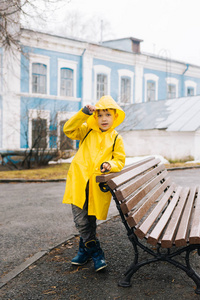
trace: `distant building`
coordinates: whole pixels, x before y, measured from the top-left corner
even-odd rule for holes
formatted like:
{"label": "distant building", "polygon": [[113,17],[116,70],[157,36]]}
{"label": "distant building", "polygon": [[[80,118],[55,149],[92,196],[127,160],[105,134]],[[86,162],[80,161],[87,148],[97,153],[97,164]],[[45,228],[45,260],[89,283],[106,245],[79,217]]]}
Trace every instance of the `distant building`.
{"label": "distant building", "polygon": [[[134,105],[146,102],[149,107],[156,102],[167,99],[200,95],[200,67],[173,60],[142,53],[140,49],[141,40],[132,37],[104,42],[100,44],[90,43],[86,41],[63,37],[25,29],[21,29],[20,42],[22,46],[22,52],[15,51],[9,52],[0,47],[0,152],[28,149],[34,147],[37,129],[41,126],[43,138],[40,145],[52,149],[63,149],[75,147],[75,144],[68,141],[61,143],[64,138],[62,128],[65,121],[86,104],[90,103],[95,104],[98,99],[105,94],[109,94],[121,105],[126,105],[128,110]],[[188,101],[192,104],[192,96]],[[177,100],[177,104],[183,103]]]}
{"label": "distant building", "polygon": [[123,123],[118,128],[124,140],[126,155],[129,156],[156,155],[155,154],[161,155],[167,159],[176,160],[180,159],[185,160],[192,160],[192,159],[200,161],[200,96],[196,96],[192,97],[187,97],[176,99],[172,99],[161,101],[157,101],[146,103],[131,104],[131,105],[123,107],[126,113],[126,117]]}

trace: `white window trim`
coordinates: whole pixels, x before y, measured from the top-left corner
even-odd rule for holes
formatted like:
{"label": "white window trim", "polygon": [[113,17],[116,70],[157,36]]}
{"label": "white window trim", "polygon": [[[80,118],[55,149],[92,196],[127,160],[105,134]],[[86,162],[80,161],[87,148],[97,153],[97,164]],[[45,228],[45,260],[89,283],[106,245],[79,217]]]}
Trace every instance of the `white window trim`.
{"label": "white window trim", "polygon": [[145,81],[144,92],[144,99],[146,103],[147,101],[147,81],[149,81],[150,80],[155,82],[155,101],[159,100],[158,99],[158,83],[159,77],[157,75],[150,73],[146,74],[144,76]]}
{"label": "white window trim", "polygon": [[126,103],[128,104],[133,103],[133,84],[134,76],[134,72],[131,71],[127,69],[120,69],[119,71],[118,69],[119,84],[118,82],[119,89],[118,96],[119,94],[118,99],[119,103],[121,103],[126,104],[120,101],[121,99],[121,78],[125,76],[130,78],[131,80],[131,88],[130,103]]}
{"label": "white window trim", "polygon": [[[171,77],[167,77],[169,78],[166,78],[166,82],[168,86],[169,85],[171,84],[176,86],[176,98],[178,98],[178,88],[179,80],[175,78]],[[167,95],[166,96],[167,98]]]}
{"label": "white window trim", "polygon": [[32,121],[33,119],[37,119],[39,117],[47,120],[47,149],[49,149],[49,133],[48,135],[49,130],[48,130],[50,126],[50,111],[44,110],[30,109],[29,112],[29,127],[28,131],[29,137],[29,149],[32,148]]}
{"label": "white window trim", "polygon": [[185,82],[185,96],[187,96],[187,88],[190,87],[194,88],[194,97],[196,95],[196,91],[197,83],[193,81],[189,80],[188,80],[186,81]]}
{"label": "white window trim", "polygon": [[[77,62],[67,60],[59,59],[58,60],[58,91],[57,90],[58,96],[66,98],[76,98],[77,82],[76,77],[77,79]],[[61,71],[60,73],[61,68],[68,68],[73,70],[73,97],[61,96],[60,91],[61,76],[60,75]]]}
{"label": "white window trim", "polygon": [[107,75],[108,82],[107,85],[107,94],[110,95],[110,77],[111,69],[103,65],[95,65],[94,68],[94,98],[97,102],[99,99],[97,99],[97,75],[99,74],[103,74]]}
{"label": "white window trim", "polygon": [[[65,121],[71,118],[76,112],[58,112],[57,115],[57,141],[58,139],[57,146],[59,150],[60,148],[60,123],[61,121]],[[74,150],[76,146],[76,141],[74,139],[73,144]]]}
{"label": "white window trim", "polygon": [[32,64],[34,63],[38,63],[43,64],[47,66],[47,90],[46,94],[40,94],[43,95],[49,95],[50,93],[50,78],[49,74],[50,68],[50,58],[46,56],[36,54],[32,54],[32,52],[29,57],[29,93],[31,93],[35,95],[39,95],[39,93],[33,93],[32,88]]}

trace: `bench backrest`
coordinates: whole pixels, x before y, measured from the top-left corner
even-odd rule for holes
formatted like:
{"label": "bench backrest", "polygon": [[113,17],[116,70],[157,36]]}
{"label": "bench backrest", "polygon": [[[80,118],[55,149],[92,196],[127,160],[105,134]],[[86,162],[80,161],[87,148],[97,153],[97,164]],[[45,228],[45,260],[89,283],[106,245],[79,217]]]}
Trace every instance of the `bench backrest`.
{"label": "bench backrest", "polygon": [[[157,158],[151,157],[146,159],[125,167],[121,172],[97,176],[97,182],[106,182],[120,205],[121,210],[129,226],[134,229],[136,235],[141,238],[146,237],[148,242],[155,246],[159,241],[162,247],[170,248],[174,243],[178,246],[182,246],[187,244],[189,239],[191,244],[197,241],[196,236],[197,230],[191,228],[191,218],[195,219],[194,212],[194,206],[200,202],[200,196],[197,197],[199,188],[195,187],[190,189],[181,187],[172,182],[164,165]],[[194,231],[192,235],[192,230]],[[200,244],[200,236],[199,241]]]}

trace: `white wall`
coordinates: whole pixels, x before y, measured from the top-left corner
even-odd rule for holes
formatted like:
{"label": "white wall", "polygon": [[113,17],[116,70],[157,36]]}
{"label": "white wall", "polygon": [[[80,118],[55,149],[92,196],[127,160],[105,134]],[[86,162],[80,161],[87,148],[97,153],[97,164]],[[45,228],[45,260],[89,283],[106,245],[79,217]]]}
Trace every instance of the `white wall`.
{"label": "white wall", "polygon": [[184,159],[191,155],[195,160],[200,159],[200,132],[198,132],[198,135],[193,132],[169,132],[162,130],[150,130],[148,131],[138,131],[120,132],[123,138],[125,147],[126,155],[127,156],[155,155],[161,155],[168,159]]}
{"label": "white wall", "polygon": [[12,149],[12,150],[20,148],[20,98],[19,94],[20,90],[20,53],[13,48],[10,52],[4,51],[3,56],[3,91],[2,95],[3,105],[2,131],[3,132],[2,143],[2,148],[8,150]]}

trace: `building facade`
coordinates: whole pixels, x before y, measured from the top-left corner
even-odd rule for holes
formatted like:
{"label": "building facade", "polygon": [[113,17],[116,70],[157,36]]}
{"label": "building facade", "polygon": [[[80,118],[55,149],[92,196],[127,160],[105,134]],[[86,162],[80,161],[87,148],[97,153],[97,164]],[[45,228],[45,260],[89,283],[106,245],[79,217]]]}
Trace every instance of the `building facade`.
{"label": "building facade", "polygon": [[20,38],[21,52],[16,49],[10,52],[0,47],[0,149],[1,153],[8,151],[29,149],[34,147],[39,128],[42,137],[39,146],[51,149],[69,149],[75,147],[74,143],[66,139],[64,143],[62,142],[64,138],[62,128],[65,121],[86,104],[94,104],[104,95],[109,94],[121,105],[127,105],[188,96],[200,95],[200,67],[193,65],[145,54],[140,52],[140,39],[128,38],[104,42],[100,45],[70,38],[66,38],[45,33],[22,29]]}

